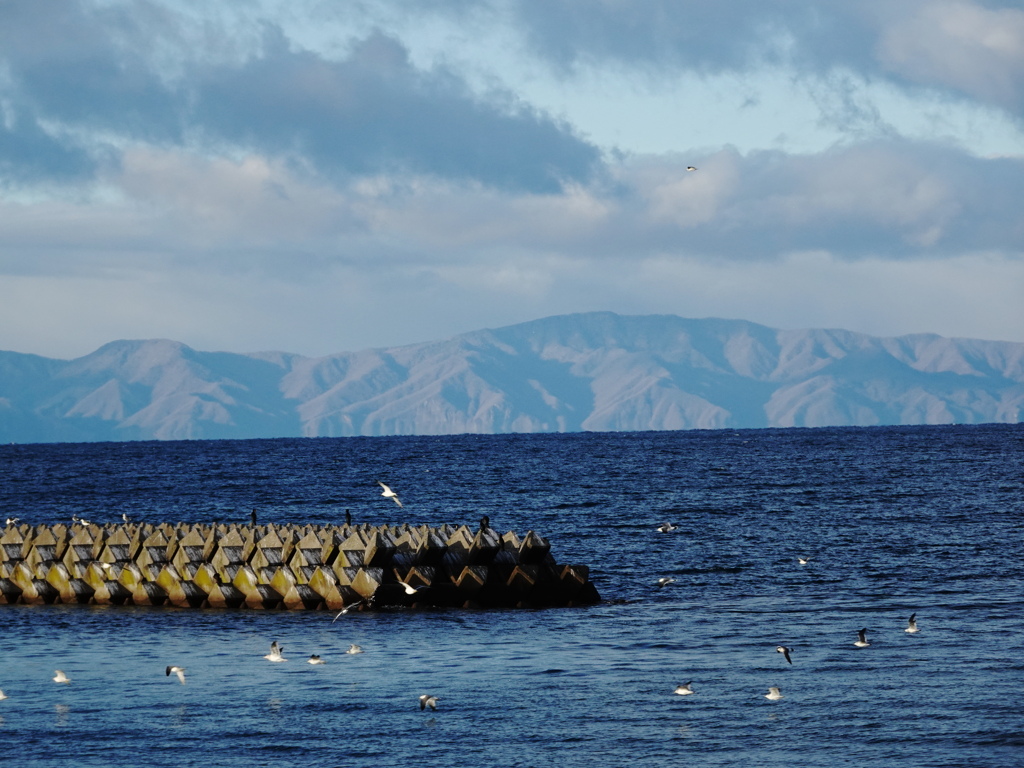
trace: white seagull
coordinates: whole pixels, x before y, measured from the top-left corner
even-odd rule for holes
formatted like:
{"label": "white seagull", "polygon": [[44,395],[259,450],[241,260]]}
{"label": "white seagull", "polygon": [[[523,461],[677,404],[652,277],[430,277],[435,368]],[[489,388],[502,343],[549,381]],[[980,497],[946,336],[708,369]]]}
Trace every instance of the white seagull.
{"label": "white seagull", "polygon": [[382,496],[386,498],[392,498],[399,507],[403,507],[402,503],[399,499],[397,494],[390,489],[388,485],[378,480],[378,484],[383,488]]}
{"label": "white seagull", "polygon": [[419,697],[420,709],[424,710],[429,706],[431,710],[436,711],[437,709],[437,702],[439,701],[439,697],[425,694]]}
{"label": "white seagull", "polygon": [[288,660],[282,656],[283,649],[278,645],[277,641],[273,641],[271,645],[270,653],[262,657],[269,661],[274,662],[283,662]]}
{"label": "white seagull", "polygon": [[318,655],[314,654],[308,659],[308,663],[312,665],[321,665],[327,662]]}
{"label": "white seagull", "polygon": [[870,646],[870,642],[866,638],[866,628],[862,628],[862,629],[858,631],[858,640],[854,642],[854,645],[861,648]]}
{"label": "white seagull", "polygon": [[173,665],[168,665],[165,670],[165,675],[169,677],[172,673],[176,675],[181,684],[185,684],[185,668]]}
{"label": "white seagull", "polygon": [[779,687],[769,687],[769,692],[765,696],[766,699],[772,700],[776,700],[784,698],[781,692]]}
{"label": "white seagull", "polygon": [[800,565],[804,565],[808,564],[809,560],[809,558],[798,557],[798,562]]}
{"label": "white seagull", "polygon": [[52,678],[54,682],[58,683],[67,684],[71,682],[71,679],[67,677],[65,673],[60,670],[55,670],[55,676]]}
{"label": "white seagull", "polygon": [[8,517],[6,520],[6,524],[9,525],[14,525],[18,523],[19,522],[19,518],[15,517]]}
{"label": "white seagull", "polygon": [[332,621],[333,624],[341,616],[346,614],[357,606],[361,604],[363,600],[360,600],[346,606],[336,615]]}
{"label": "white seagull", "polygon": [[408,583],[404,581],[398,580],[398,583],[404,587],[405,594],[409,595],[413,595],[421,590],[426,589],[426,585],[422,585],[418,587],[414,587]]}
{"label": "white seagull", "polygon": [[788,663],[792,664],[790,656],[791,648],[779,645],[776,649],[777,653],[782,653]]}
{"label": "white seagull", "polygon": [[363,649],[359,645],[355,644],[351,644],[349,649],[345,652],[348,654],[354,654],[363,653]]}
{"label": "white seagull", "polygon": [[0,701],[1,701],[8,698],[8,697],[1,689],[0,691]]}
{"label": "white seagull", "polygon": [[688,695],[696,693],[691,688],[692,681],[679,685],[675,688],[674,693],[680,695]]}
{"label": "white seagull", "polygon": [[909,617],[907,626],[904,631],[907,633],[915,633],[919,632],[916,621],[916,613],[914,613]]}
{"label": "white seagull", "polygon": [[658,579],[657,584],[658,587],[664,587],[668,585],[676,582],[676,579],[669,577],[662,577]]}
{"label": "white seagull", "polygon": [[692,166],[687,166],[686,169],[688,172],[692,172],[697,170],[697,168],[691,165]]}
{"label": "white seagull", "polygon": [[672,532],[678,529],[678,526],[670,522],[666,522],[657,528],[658,531],[664,533]]}

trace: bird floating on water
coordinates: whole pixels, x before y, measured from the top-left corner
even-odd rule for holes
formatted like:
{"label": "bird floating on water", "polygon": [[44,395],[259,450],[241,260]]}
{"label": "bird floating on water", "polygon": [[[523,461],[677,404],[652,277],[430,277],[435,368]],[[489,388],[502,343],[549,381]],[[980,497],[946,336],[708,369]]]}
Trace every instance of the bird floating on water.
{"label": "bird floating on water", "polygon": [[61,670],[55,670],[55,676],[52,678],[54,682],[62,684],[67,684],[71,682],[71,679],[67,677],[65,673]]}
{"label": "bird floating on water", "polygon": [[176,675],[181,684],[185,684],[185,668],[172,665],[166,666],[165,675],[169,677],[172,673]]}
{"label": "bird floating on water", "polygon": [[664,533],[672,532],[678,529],[678,526],[670,522],[666,522],[657,528],[658,531]]}
{"label": "bird floating on water", "polygon": [[283,649],[278,645],[277,641],[273,641],[269,653],[263,657],[269,661],[274,662],[283,662],[288,660],[282,656]]}
{"label": "bird floating on water", "polygon": [[326,663],[326,661],[316,654],[312,654],[308,660],[308,663],[312,665],[321,665]]}
{"label": "bird floating on water", "polygon": [[363,649],[359,645],[355,644],[351,644],[349,649],[345,652],[348,654],[356,654],[363,653]]}
{"label": "bird floating on water", "polygon": [[790,653],[792,650],[791,648],[780,645],[776,647],[776,651],[783,654],[785,658],[788,663],[792,664]]}
{"label": "bird floating on water", "polygon": [[904,631],[907,633],[915,633],[920,632],[916,622],[916,613],[914,613],[909,617],[907,626]]}
{"label": "bird floating on water", "polygon": [[669,577],[662,577],[658,579],[657,584],[658,587],[664,587],[668,585],[676,582],[676,579]]}
{"label": "bird floating on water", "polygon": [[772,700],[776,700],[784,698],[781,692],[779,687],[769,687],[769,692],[765,696],[766,699]]}
{"label": "bird floating on water", "polygon": [[675,688],[674,693],[678,695],[688,695],[696,693],[691,689],[692,681],[679,685]]}
{"label": "bird floating on water", "polygon": [[424,710],[429,706],[431,710],[436,711],[437,707],[437,702],[439,701],[439,697],[425,694],[419,697],[420,709]]}
{"label": "bird floating on water", "polygon": [[386,498],[391,498],[399,507],[403,507],[402,503],[399,499],[397,494],[389,488],[390,487],[381,481],[377,481],[379,485],[383,488],[382,496]]}
{"label": "bird floating on water", "polygon": [[862,628],[862,629],[858,631],[858,640],[854,642],[854,645],[861,648],[870,646],[870,642],[866,638],[866,628]]}

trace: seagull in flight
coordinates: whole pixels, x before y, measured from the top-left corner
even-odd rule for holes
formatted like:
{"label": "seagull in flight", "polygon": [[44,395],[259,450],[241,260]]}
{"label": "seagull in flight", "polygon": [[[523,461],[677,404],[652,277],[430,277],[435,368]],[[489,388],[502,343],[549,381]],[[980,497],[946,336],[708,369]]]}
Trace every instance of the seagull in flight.
{"label": "seagull in flight", "polygon": [[263,657],[269,661],[274,662],[283,662],[288,660],[282,656],[283,649],[278,645],[277,641],[273,641],[269,653]]}
{"label": "seagull in flight", "polygon": [[439,701],[439,697],[431,695],[425,694],[419,697],[420,709],[424,710],[429,706],[432,711],[437,711],[437,702]]}
{"label": "seagull in flight", "polygon": [[765,696],[766,699],[772,700],[776,700],[784,698],[781,692],[779,687],[769,687],[769,692]]}
{"label": "seagull in flight", "polygon": [[914,613],[909,617],[907,626],[904,631],[907,633],[915,633],[919,632],[916,621],[916,613]]}
{"label": "seagull in flight", "polygon": [[788,663],[792,664],[790,656],[791,648],[780,645],[776,649],[777,653],[782,653]]}
{"label": "seagull in flight", "polygon": [[692,681],[685,683],[680,685],[675,688],[674,693],[680,695],[688,695],[696,693],[691,688]]}
{"label": "seagull in flight", "polygon": [[308,659],[308,663],[312,665],[322,665],[327,662],[318,655],[314,654]]}
{"label": "seagull in flight", "polygon": [[181,684],[185,684],[185,677],[184,672],[186,671],[185,668],[177,666],[170,665],[166,666],[165,675],[169,677],[172,673],[177,676]]}
{"label": "seagull in flight", "polygon": [[363,653],[363,649],[359,645],[355,644],[351,644],[349,649],[345,652],[348,654],[356,654]]}
{"label": "seagull in flight", "polygon": [[389,486],[379,480],[378,483],[383,489],[382,496],[386,498],[392,498],[399,507],[403,507],[402,503],[399,499],[397,494],[389,488]]}
{"label": "seagull in flight", "polygon": [[6,520],[6,525],[16,525],[20,520],[19,518],[15,517],[8,517]]}
{"label": "seagull in flight", "polygon": [[686,171],[691,172],[698,170],[697,168],[691,165],[686,167]]}
{"label": "seagull in flight", "polygon": [[346,606],[336,615],[332,621],[333,624],[341,616],[346,614],[364,601],[360,600]]}
{"label": "seagull in flight", "polygon": [[810,558],[798,557],[798,562],[800,565],[804,565],[808,564]]}
{"label": "seagull in flight", "polygon": [[866,635],[867,629],[863,628],[858,631],[858,640],[854,642],[854,645],[861,648],[870,646],[870,642],[866,639]]}
{"label": "seagull in flight", "polygon": [[658,587],[664,587],[672,583],[676,583],[676,579],[669,577],[662,577],[658,579],[657,584]]}
{"label": "seagull in flight", "polygon": [[0,701],[1,701],[8,698],[8,697],[1,689],[0,691]]}
{"label": "seagull in flight", "polygon": [[672,532],[678,529],[678,526],[670,522],[666,522],[657,528],[658,531],[664,533]]}
{"label": "seagull in flight", "polygon": [[418,587],[414,587],[410,584],[404,581],[398,580],[398,583],[402,585],[404,589],[405,594],[409,595],[413,595],[422,590],[427,588],[424,584]]}
{"label": "seagull in flight", "polygon": [[63,671],[59,670],[55,670],[55,676],[52,678],[54,682],[63,684],[67,684],[71,682],[71,679],[67,677]]}

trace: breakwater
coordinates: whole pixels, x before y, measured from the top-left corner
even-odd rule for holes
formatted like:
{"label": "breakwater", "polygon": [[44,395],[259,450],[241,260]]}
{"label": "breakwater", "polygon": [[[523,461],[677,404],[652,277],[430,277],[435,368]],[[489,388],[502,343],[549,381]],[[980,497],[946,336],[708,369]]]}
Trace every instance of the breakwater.
{"label": "breakwater", "polygon": [[65,603],[261,609],[340,610],[349,606],[372,609],[392,607],[541,607],[592,604],[600,599],[585,565],[558,565],[551,554],[549,542],[534,532],[501,534],[486,525],[475,531],[465,526],[356,526],[126,523],[112,524],[8,525],[0,536],[0,603],[45,604]]}

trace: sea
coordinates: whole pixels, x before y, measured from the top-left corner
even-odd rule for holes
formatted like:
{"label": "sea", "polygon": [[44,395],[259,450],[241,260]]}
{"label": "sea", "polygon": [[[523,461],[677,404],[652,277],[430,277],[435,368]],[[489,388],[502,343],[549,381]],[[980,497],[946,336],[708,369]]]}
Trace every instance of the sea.
{"label": "sea", "polygon": [[[559,563],[587,565],[602,601],[594,606],[535,610],[403,610],[333,613],[66,605],[0,607],[0,767],[60,766],[373,766],[707,766],[1007,767],[1024,765],[1024,424],[896,427],[7,445],[0,447],[0,515],[35,524],[72,520],[247,522],[254,508],[261,523],[338,523],[348,509],[357,524],[476,524],[484,514],[498,531],[539,532]],[[286,664],[265,661],[272,640],[282,645]],[[405,506],[381,497],[377,480],[391,485]],[[164,671],[171,664],[186,667],[186,685]],[[437,711],[419,709],[422,694],[438,696]],[[56,668],[73,680],[65,686],[52,682]],[[769,687],[779,687],[782,699],[765,699]],[[325,665],[306,664],[310,654],[322,655]],[[913,613],[920,632],[904,632]],[[863,628],[870,646],[853,645]],[[689,682],[692,696],[673,692]],[[789,664],[776,646],[791,648]]]}

